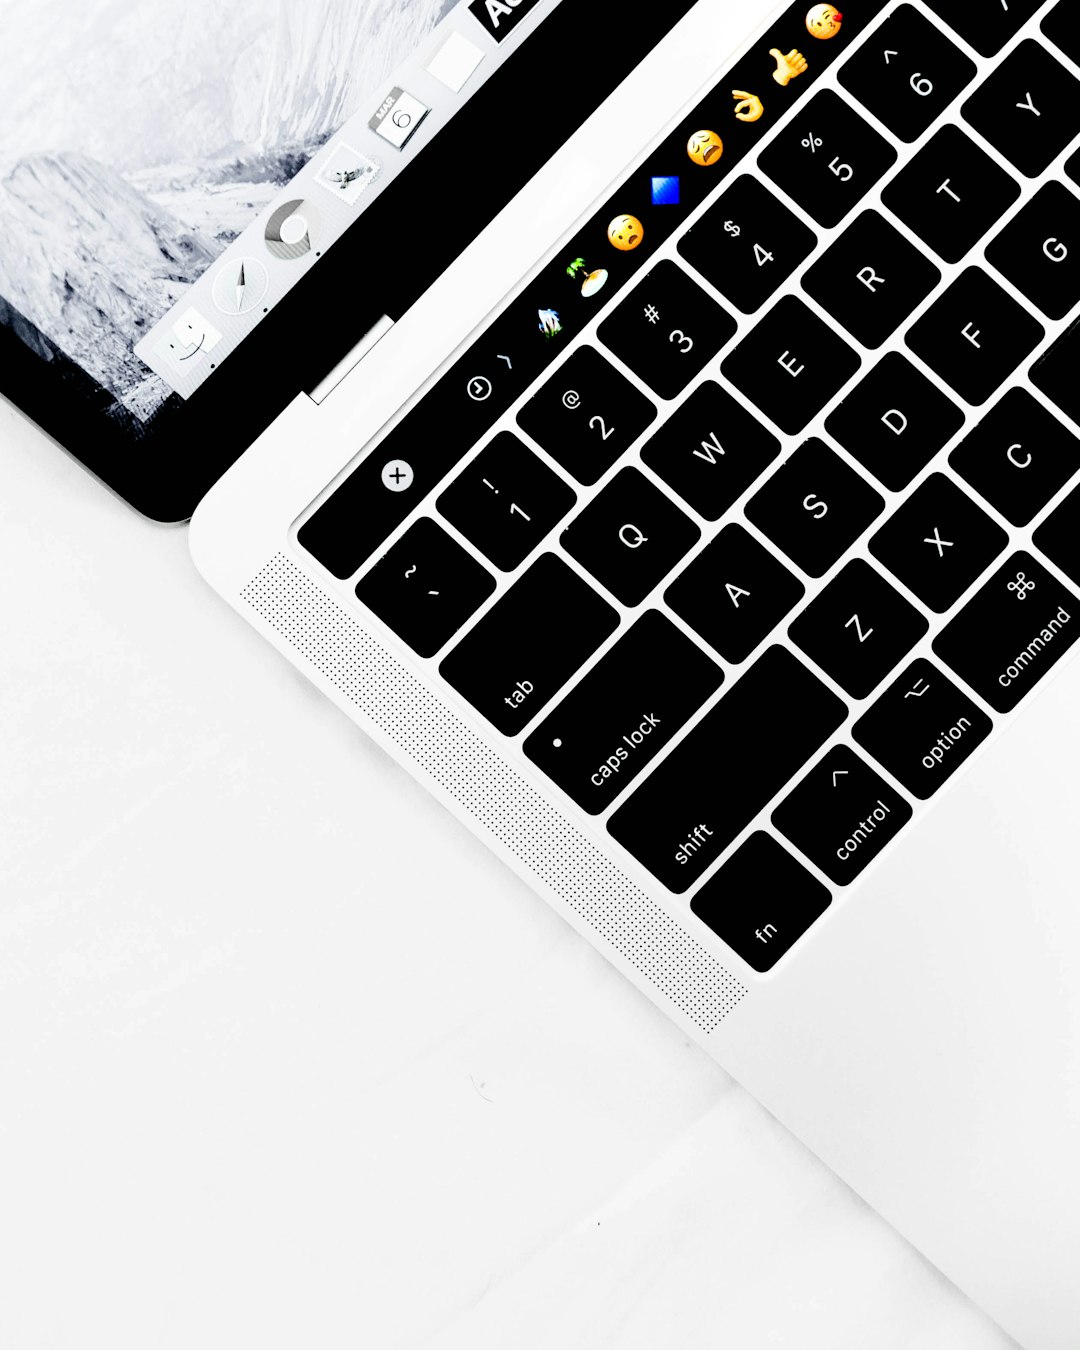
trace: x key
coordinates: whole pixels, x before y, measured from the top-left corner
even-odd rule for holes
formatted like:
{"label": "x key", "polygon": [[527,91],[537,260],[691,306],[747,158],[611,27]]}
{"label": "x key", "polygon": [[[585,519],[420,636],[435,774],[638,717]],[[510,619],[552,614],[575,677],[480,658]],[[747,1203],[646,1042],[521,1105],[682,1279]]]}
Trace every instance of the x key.
{"label": "x key", "polygon": [[1008,535],[944,474],[931,474],[870,540],[870,551],[928,607],[938,613],[946,611],[1007,546]]}

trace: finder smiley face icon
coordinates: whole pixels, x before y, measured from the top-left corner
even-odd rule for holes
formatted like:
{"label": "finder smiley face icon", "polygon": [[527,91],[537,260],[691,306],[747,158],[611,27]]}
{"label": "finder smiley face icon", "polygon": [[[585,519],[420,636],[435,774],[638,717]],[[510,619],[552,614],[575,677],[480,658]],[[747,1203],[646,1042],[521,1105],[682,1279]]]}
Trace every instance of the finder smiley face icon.
{"label": "finder smiley face icon", "polygon": [[633,215],[626,214],[615,217],[608,226],[607,235],[610,243],[621,251],[630,251],[634,249],[641,243],[643,236],[643,227],[641,221]]}
{"label": "finder smiley face icon", "polygon": [[718,134],[710,130],[701,130],[693,133],[687,141],[687,152],[690,159],[698,165],[707,166],[718,162],[723,153],[723,141]]}
{"label": "finder smiley face icon", "polygon": [[833,4],[819,4],[810,9],[805,20],[807,30],[813,37],[823,40],[829,39],[835,36],[840,32],[843,16]]}

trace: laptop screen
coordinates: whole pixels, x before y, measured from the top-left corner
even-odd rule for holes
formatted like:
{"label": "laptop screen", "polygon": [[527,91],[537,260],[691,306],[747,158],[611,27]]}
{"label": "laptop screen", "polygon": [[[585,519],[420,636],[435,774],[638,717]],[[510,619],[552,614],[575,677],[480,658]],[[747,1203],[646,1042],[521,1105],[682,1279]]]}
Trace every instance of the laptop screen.
{"label": "laptop screen", "polygon": [[[448,184],[459,119],[471,112],[473,134],[508,88],[543,90],[559,48],[550,27],[560,0],[298,0],[88,0],[73,10],[66,0],[0,1],[0,42],[5,54],[5,110],[0,129],[0,389],[131,502],[158,519],[183,519],[207,487],[308,381],[317,381],[382,316],[412,297],[386,296],[366,274],[384,250],[389,224],[413,215],[427,185]],[[517,165],[470,184],[444,256],[426,249],[412,279],[422,291],[690,4],[679,0],[620,38],[556,110],[522,110]],[[289,334],[293,360],[274,365],[283,333]],[[321,274],[337,299],[332,306],[315,294]],[[576,15],[599,5],[576,0]]]}

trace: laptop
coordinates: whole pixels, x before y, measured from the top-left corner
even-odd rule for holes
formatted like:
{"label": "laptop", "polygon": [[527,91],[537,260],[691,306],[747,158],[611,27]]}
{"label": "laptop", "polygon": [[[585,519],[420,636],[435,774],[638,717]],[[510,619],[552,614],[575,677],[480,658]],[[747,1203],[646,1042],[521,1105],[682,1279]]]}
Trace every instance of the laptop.
{"label": "laptop", "polygon": [[[669,6],[635,53],[613,35],[607,90],[584,69],[543,106],[579,99],[551,145],[527,132],[456,194],[436,188],[460,134],[485,128],[511,91],[550,78],[565,31],[553,5],[458,5],[354,126],[344,122],[194,279],[168,277],[177,294],[132,346],[168,394],[150,419],[137,385],[125,390],[130,457],[85,454],[100,477],[163,520],[188,514],[195,564],[218,593],[555,907],[576,929],[1025,1346],[1071,1347],[1079,1329],[1080,925],[1070,844],[1079,796],[1061,746],[1078,733],[1072,655],[1080,598],[1080,412],[1073,375],[1080,338],[1080,46],[1066,4],[864,3],[786,6],[722,61],[704,89],[680,88],[680,58],[714,6]],[[54,390],[33,413],[76,453],[90,441],[86,407]],[[590,178],[570,133],[651,47],[648,105],[618,89],[590,123]],[[452,30],[482,58],[456,92],[427,70]],[[525,214],[501,207],[536,175],[565,189]],[[37,361],[67,370],[59,337],[38,333]],[[148,473],[147,443],[161,433],[180,454]],[[26,316],[5,330],[35,355]],[[109,431],[123,420],[113,402],[94,425]],[[183,460],[183,491],[159,468]],[[27,407],[28,379],[4,387]]]}

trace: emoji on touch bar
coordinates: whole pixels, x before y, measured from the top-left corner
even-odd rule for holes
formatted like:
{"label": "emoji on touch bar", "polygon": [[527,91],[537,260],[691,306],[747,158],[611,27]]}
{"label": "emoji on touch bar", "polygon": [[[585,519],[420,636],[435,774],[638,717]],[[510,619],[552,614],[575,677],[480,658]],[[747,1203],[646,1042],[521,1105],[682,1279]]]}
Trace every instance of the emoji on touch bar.
{"label": "emoji on touch bar", "polygon": [[621,251],[631,251],[639,245],[643,236],[643,225],[634,215],[624,214],[616,217],[610,224],[607,232],[608,238],[612,245]]}
{"label": "emoji on touch bar", "polygon": [[[581,296],[588,298],[600,291],[608,280],[609,272],[605,269],[600,268],[588,272],[581,281]],[[578,257],[573,260],[566,270],[569,277],[576,279],[579,273],[584,270],[586,264],[583,258]]]}
{"label": "emoji on touch bar", "polygon": [[700,130],[691,135],[687,143],[687,153],[691,160],[701,166],[708,166],[718,161],[723,153],[723,141],[714,131],[706,130]]}
{"label": "emoji on touch bar", "polygon": [[734,112],[736,119],[748,123],[755,122],[761,118],[764,112],[764,105],[759,97],[746,91],[740,90],[732,90],[732,97],[737,100]]}
{"label": "emoji on touch bar", "polygon": [[781,53],[778,48],[772,48],[769,53],[776,61],[776,69],[773,73],[773,80],[782,87],[786,87],[790,81],[805,72],[808,68],[808,64],[803,54],[794,48],[786,54]]}
{"label": "emoji on touch bar", "polygon": [[813,37],[824,40],[832,38],[840,32],[843,16],[833,4],[819,4],[810,9],[806,17],[806,28]]}
{"label": "emoji on touch bar", "polygon": [[547,339],[553,337],[563,331],[558,312],[550,309],[538,309],[538,328]]}

